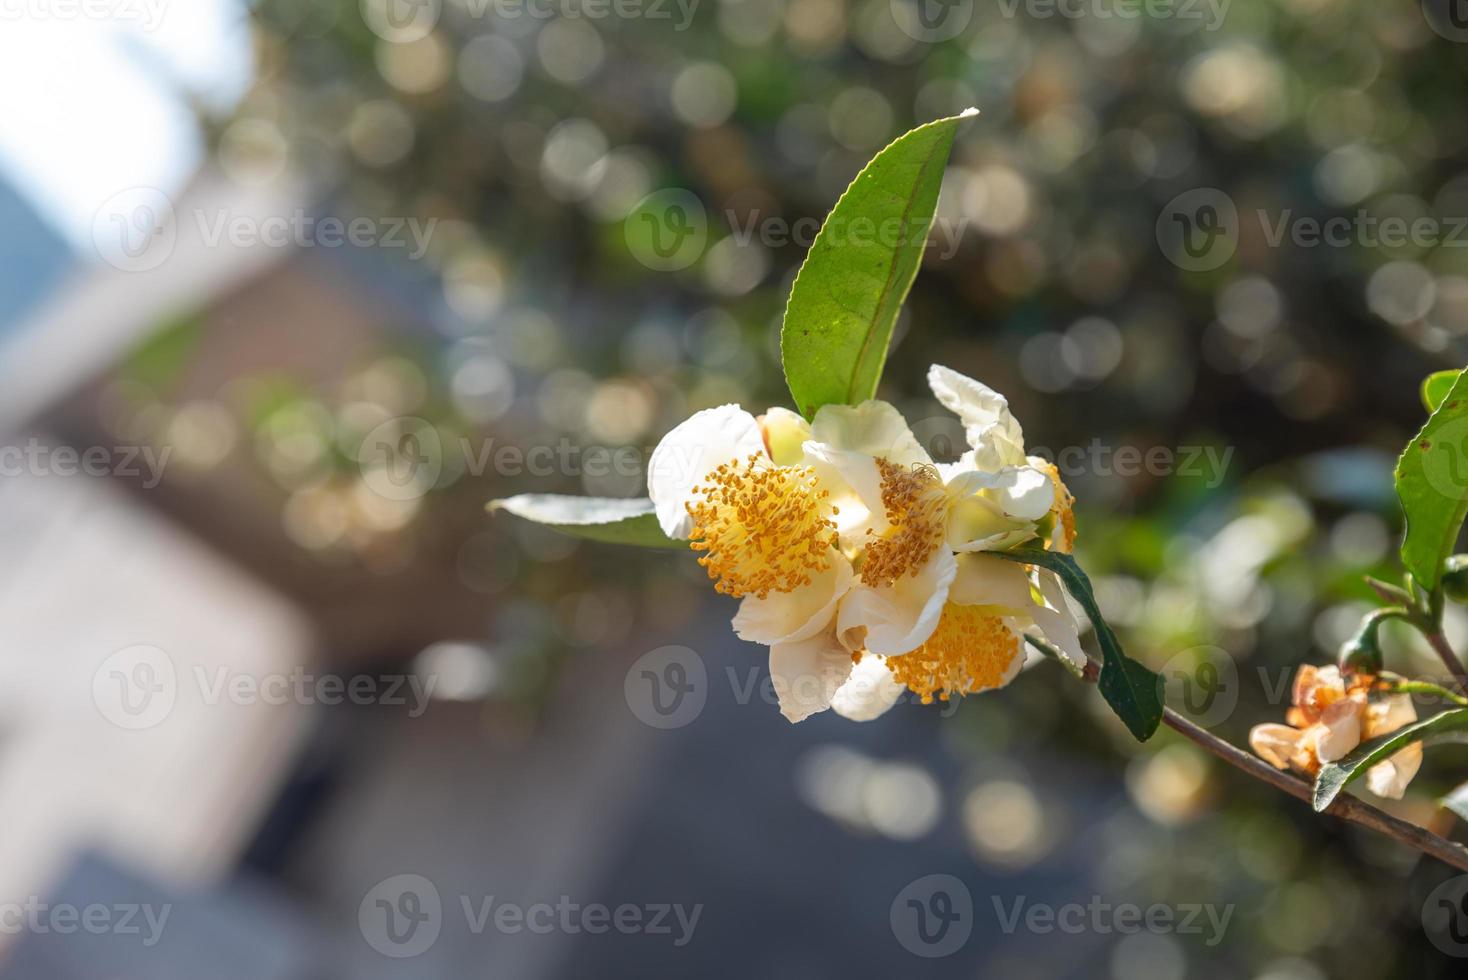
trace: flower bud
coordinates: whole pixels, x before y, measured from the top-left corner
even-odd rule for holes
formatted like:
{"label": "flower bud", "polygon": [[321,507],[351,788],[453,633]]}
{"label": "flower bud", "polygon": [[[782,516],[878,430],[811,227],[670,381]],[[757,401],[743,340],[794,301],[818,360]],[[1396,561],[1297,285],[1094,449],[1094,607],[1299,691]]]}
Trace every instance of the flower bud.
{"label": "flower bud", "polygon": [[1341,646],[1338,656],[1338,665],[1342,671],[1347,673],[1378,674],[1383,668],[1383,660],[1378,641],[1377,633],[1383,618],[1379,610],[1369,615],[1364,619],[1358,632]]}
{"label": "flower bud", "polygon": [[1444,566],[1444,571],[1441,579],[1445,594],[1454,601],[1462,603],[1468,602],[1468,554],[1458,554],[1448,558]]}

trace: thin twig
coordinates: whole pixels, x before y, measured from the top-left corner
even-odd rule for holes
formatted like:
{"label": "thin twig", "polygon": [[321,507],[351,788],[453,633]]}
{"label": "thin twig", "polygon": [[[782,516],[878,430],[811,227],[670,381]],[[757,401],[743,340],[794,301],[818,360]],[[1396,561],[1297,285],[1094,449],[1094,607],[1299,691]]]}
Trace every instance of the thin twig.
{"label": "thin twig", "polygon": [[[1395,817],[1355,797],[1342,794],[1324,812],[1375,831],[1416,849],[1462,871],[1468,871],[1468,849],[1413,824]],[[1309,784],[1240,749],[1197,725],[1170,708],[1164,707],[1163,721],[1170,727],[1224,762],[1308,804],[1312,801],[1312,790]],[[1093,683],[1099,675],[1099,666],[1089,659],[1082,676]]]}
{"label": "thin twig", "polygon": [[[1342,794],[1324,812],[1378,832],[1464,871],[1468,871],[1468,848],[1447,840],[1416,825],[1395,817],[1355,797]],[[1164,708],[1164,723],[1228,764],[1307,803],[1311,802],[1312,792],[1309,784],[1274,767],[1208,732],[1169,708]]]}
{"label": "thin twig", "polygon": [[1468,693],[1468,673],[1464,669],[1461,662],[1449,644],[1443,632],[1439,629],[1422,631],[1428,642],[1452,674],[1461,693]]}

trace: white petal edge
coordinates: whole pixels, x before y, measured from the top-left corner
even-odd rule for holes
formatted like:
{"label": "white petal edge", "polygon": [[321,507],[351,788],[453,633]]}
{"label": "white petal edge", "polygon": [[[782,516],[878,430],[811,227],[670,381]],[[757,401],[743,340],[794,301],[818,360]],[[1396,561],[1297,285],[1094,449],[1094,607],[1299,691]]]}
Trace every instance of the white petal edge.
{"label": "white petal edge", "polygon": [[762,599],[755,595],[744,596],[733,620],[734,631],[743,639],[768,645],[806,640],[830,626],[840,600],[852,588],[853,574],[850,561],[833,547],[829,552],[829,565],[826,571],[813,575],[811,583],[786,593],[773,592]]}
{"label": "white petal edge", "polygon": [[827,630],[800,641],[773,645],[770,650],[769,666],[772,683],[782,715],[793,724],[830,707],[835,696],[848,681],[853,671],[852,655]]}
{"label": "white petal edge", "polygon": [[905,688],[895,680],[882,658],[867,652],[853,668],[847,681],[836,691],[830,706],[839,715],[851,721],[863,722],[874,720],[887,712],[900,698]]}
{"label": "white petal edge", "polygon": [[965,427],[966,437],[984,468],[991,469],[1004,465],[1016,465],[1024,462],[1024,441],[1022,429],[1010,412],[1006,398],[984,384],[946,367],[934,364],[929,369],[928,378],[929,386],[940,403],[957,415]]}
{"label": "white petal edge", "polygon": [[842,602],[837,617],[838,636],[850,647],[860,643],[870,652],[884,656],[905,654],[925,642],[936,627],[957,570],[956,558],[945,548],[941,548],[915,575],[905,575],[891,586],[875,587],[856,584]]}
{"label": "white petal edge", "polygon": [[668,432],[659,443],[648,462],[648,488],[660,527],[670,538],[687,539],[692,531],[692,522],[686,506],[694,501],[693,488],[720,465],[755,454],[764,455],[764,440],[755,418],[736,404],[728,404],[698,412]]}
{"label": "white petal edge", "polygon": [[869,400],[855,406],[828,404],[818,410],[812,424],[812,440],[840,451],[854,452],[873,457],[883,457],[897,465],[932,464],[931,458],[913,434],[903,416],[891,404],[878,400]]}

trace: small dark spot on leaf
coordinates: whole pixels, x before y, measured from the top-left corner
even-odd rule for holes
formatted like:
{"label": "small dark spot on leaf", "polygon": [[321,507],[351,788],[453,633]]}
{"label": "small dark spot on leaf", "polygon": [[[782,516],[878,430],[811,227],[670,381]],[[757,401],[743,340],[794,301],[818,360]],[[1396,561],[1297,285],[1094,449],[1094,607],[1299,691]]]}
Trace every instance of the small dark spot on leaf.
{"label": "small dark spot on leaf", "polygon": [[1430,440],[1422,440],[1419,445],[1422,450],[1427,450],[1431,448],[1431,444]]}
{"label": "small dark spot on leaf", "polygon": [[1458,400],[1453,400],[1455,401],[1450,402],[1446,407],[1451,410],[1456,408],[1460,403]]}

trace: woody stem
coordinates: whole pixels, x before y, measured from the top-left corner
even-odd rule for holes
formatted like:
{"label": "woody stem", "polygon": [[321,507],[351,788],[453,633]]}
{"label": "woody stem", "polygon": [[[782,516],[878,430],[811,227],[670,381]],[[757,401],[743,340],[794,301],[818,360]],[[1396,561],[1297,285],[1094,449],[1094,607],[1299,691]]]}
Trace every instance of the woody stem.
{"label": "woody stem", "polygon": [[[1463,871],[1468,871],[1468,849],[1415,825],[1395,817],[1355,797],[1342,794],[1323,812],[1382,834]],[[1214,756],[1248,775],[1260,780],[1308,804],[1313,799],[1310,784],[1272,766],[1202,728],[1170,708],[1164,708],[1163,722]],[[1099,674],[1099,666],[1089,660],[1083,675],[1086,680],[1095,682]]]}

